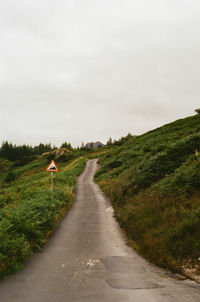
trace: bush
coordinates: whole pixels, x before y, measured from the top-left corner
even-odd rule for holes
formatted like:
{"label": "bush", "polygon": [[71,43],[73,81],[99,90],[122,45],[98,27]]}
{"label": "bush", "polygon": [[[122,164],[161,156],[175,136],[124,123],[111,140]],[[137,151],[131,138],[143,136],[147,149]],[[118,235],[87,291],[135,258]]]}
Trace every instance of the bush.
{"label": "bush", "polygon": [[[167,243],[168,247],[170,250],[173,256],[184,258],[194,258],[192,259],[199,257],[200,253],[200,244],[199,239],[200,231],[199,233],[200,221],[198,215],[192,215],[179,222],[179,223],[177,227],[170,232],[169,233]],[[199,209],[197,211],[199,214]]]}
{"label": "bush", "polygon": [[56,159],[57,162],[66,162],[66,163],[70,161],[71,160],[75,159],[76,156],[74,154],[70,153],[61,155],[58,157]]}
{"label": "bush", "polygon": [[55,153],[50,153],[46,155],[46,158],[48,162],[50,162],[55,159],[56,156]]}
{"label": "bush", "polygon": [[198,114],[200,114],[200,108],[196,109],[195,108],[195,112]]}
{"label": "bush", "polygon": [[[16,208],[8,207],[2,210],[0,217],[0,250],[2,259],[0,260],[0,277],[6,274],[9,274],[20,268],[25,260],[32,252],[40,249],[46,240],[48,232],[54,228],[56,222],[55,217],[59,210],[69,202],[65,193],[56,191],[52,192],[43,190],[33,191],[29,190],[23,194],[20,204]],[[2,264],[4,268],[1,270]]]}
{"label": "bush", "polygon": [[98,171],[97,170],[96,177],[99,177],[100,175],[106,173],[104,172],[109,172],[111,170],[115,168],[117,168],[123,165],[123,163],[121,159],[115,159],[113,160],[114,159],[110,160]]}
{"label": "bush", "polygon": [[31,155],[33,156],[26,156],[21,159],[16,161],[16,162],[12,164],[11,168],[17,167],[19,166],[23,166],[36,159],[37,159],[37,156],[35,155]]}
{"label": "bush", "polygon": [[14,170],[13,172],[12,170],[8,172],[5,178],[5,182],[8,183],[9,183],[15,180],[16,176],[16,173],[15,175]]}
{"label": "bush", "polygon": [[200,148],[200,134],[194,134],[189,136],[178,141],[174,144],[164,151],[160,152],[153,156],[147,161],[145,157],[143,161],[142,160],[133,174],[132,181],[133,185],[139,185],[140,190],[149,186],[165,177],[166,175],[174,172],[182,163],[186,161],[189,155],[194,154],[195,150]]}

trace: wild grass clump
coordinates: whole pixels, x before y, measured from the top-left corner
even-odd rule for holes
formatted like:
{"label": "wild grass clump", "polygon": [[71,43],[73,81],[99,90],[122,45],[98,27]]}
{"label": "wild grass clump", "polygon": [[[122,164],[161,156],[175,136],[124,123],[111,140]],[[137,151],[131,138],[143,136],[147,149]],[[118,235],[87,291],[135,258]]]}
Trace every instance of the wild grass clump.
{"label": "wild grass clump", "polygon": [[53,229],[55,225],[54,216],[58,212],[59,208],[64,206],[68,201],[64,193],[61,194],[56,192],[51,193],[48,191],[43,191],[40,190],[32,192],[26,193],[18,206],[14,207],[6,207],[1,210],[0,229],[0,244],[1,258],[0,262],[2,267],[5,269],[0,272],[0,278],[13,272],[18,268],[20,268],[26,259],[31,253],[40,249],[45,242],[48,232]]}

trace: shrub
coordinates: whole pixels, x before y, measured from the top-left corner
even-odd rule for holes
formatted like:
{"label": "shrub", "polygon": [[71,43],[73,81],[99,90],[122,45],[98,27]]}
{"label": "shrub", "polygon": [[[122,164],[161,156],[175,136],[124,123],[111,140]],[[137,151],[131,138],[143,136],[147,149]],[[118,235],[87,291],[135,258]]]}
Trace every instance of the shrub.
{"label": "shrub", "polygon": [[74,154],[70,153],[66,154],[64,154],[57,157],[56,160],[58,162],[66,162],[66,163],[70,161],[71,160],[73,160],[76,156]]}
{"label": "shrub", "polygon": [[169,232],[167,243],[168,247],[170,250],[173,256],[184,258],[195,258],[199,257],[200,251],[199,233],[200,221],[199,217],[196,215],[191,215],[180,222],[176,228],[171,230],[171,232]]}
{"label": "shrub", "polygon": [[121,159],[115,159],[113,160],[114,159],[110,160],[96,173],[96,175],[97,177],[106,172],[108,172],[113,169],[122,166],[123,163]]}
{"label": "shrub", "polygon": [[55,153],[50,153],[46,155],[46,158],[48,162],[50,162],[55,159],[56,156]]}
{"label": "shrub", "polygon": [[15,180],[16,176],[15,172],[11,170],[11,171],[8,172],[5,178],[5,182],[8,183],[13,182],[11,181]]}
{"label": "shrub", "polygon": [[14,167],[23,166],[36,159],[37,157],[36,155],[32,155],[30,156],[26,156],[22,158],[19,160],[18,160],[14,163],[13,163],[11,167],[14,168]]}
{"label": "shrub", "polygon": [[142,160],[135,171],[133,175],[132,181],[133,185],[135,184],[139,185],[140,189],[146,188],[151,185],[157,181],[162,179],[168,174],[170,174],[175,171],[175,169],[179,167],[184,161],[186,161],[189,155],[194,153],[196,149],[200,149],[200,134],[194,134],[189,136],[178,141],[174,144],[164,151],[160,152],[153,156],[147,161],[145,157],[143,161]]}

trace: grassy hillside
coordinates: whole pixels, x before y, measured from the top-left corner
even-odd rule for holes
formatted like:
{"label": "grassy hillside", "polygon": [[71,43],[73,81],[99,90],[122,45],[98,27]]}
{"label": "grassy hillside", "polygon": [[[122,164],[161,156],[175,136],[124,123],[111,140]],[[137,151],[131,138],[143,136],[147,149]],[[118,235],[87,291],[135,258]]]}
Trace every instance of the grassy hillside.
{"label": "grassy hillside", "polygon": [[176,121],[139,136],[131,138],[120,147],[115,147],[109,152],[101,156],[100,161],[101,166],[96,175],[96,180],[114,205],[116,215],[120,224],[125,231],[132,245],[142,254],[152,262],[163,267],[171,269],[175,271],[182,271],[183,267],[195,264],[198,266],[200,254],[200,145],[200,115],[197,115]]}
{"label": "grassy hillside", "polygon": [[86,158],[80,157],[77,159],[71,160],[67,163],[58,162],[59,173],[54,173],[54,189],[52,193],[50,191],[50,173],[45,171],[49,161],[46,157],[38,157],[27,164],[17,162],[17,164],[1,158],[0,191],[0,279],[22,268],[25,261],[34,251],[40,250],[55,227],[57,223],[70,207],[74,199],[76,179],[83,169],[86,162]]}

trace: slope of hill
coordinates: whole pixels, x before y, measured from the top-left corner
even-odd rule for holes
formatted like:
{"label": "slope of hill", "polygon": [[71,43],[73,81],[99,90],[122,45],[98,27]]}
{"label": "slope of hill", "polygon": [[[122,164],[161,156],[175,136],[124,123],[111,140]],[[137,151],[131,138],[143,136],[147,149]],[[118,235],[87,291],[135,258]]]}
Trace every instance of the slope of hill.
{"label": "slope of hill", "polygon": [[128,236],[130,243],[134,246],[136,250],[142,254],[152,262],[160,266],[171,269],[174,271],[183,271],[187,268],[192,266],[199,270],[200,256],[200,146],[200,116],[197,115],[181,119],[136,137],[131,138],[120,147],[116,147],[111,151],[101,156],[100,161],[101,166],[96,175],[96,180],[109,198],[113,204],[118,221]]}

